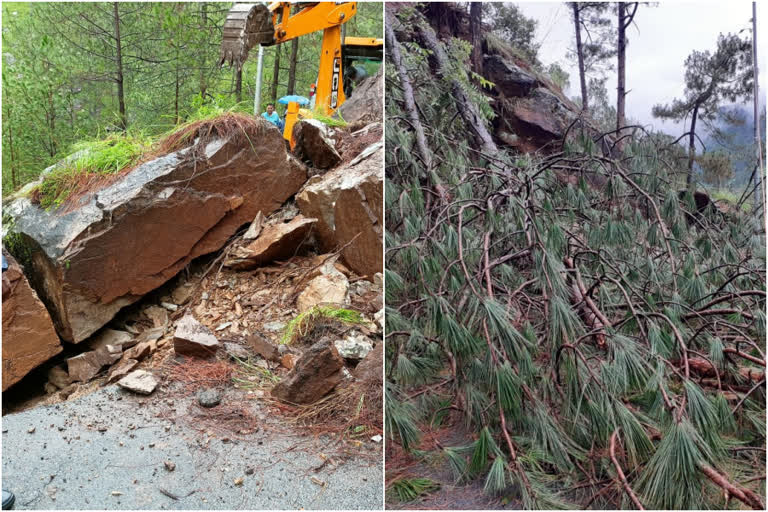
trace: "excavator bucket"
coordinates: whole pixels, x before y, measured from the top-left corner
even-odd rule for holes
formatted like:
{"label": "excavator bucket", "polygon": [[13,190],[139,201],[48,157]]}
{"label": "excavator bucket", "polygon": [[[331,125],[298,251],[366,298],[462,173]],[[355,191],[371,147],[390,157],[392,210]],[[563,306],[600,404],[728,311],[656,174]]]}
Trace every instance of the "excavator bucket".
{"label": "excavator bucket", "polygon": [[236,65],[238,70],[241,70],[251,48],[258,44],[265,45],[270,45],[274,43],[274,29],[271,12],[265,4],[235,4],[229,11],[222,30],[222,44],[219,65],[226,63],[230,66]]}

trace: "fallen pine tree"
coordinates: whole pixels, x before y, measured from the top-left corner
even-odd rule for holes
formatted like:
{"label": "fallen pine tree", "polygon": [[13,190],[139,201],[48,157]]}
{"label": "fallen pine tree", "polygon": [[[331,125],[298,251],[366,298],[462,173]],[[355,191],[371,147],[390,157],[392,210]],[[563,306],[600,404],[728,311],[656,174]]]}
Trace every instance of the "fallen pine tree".
{"label": "fallen pine tree", "polygon": [[[635,508],[690,509],[741,507],[764,509],[765,457],[765,234],[757,214],[698,209],[692,195],[677,192],[677,165],[651,135],[626,141],[623,155],[612,157],[596,141],[607,138],[581,127],[546,151],[522,154],[498,144],[487,131],[503,102],[485,95],[465,70],[471,48],[458,38],[440,43],[427,17],[416,9],[388,6],[387,49],[392,65],[387,67],[386,316],[386,418],[389,437],[388,471],[404,466],[402,459],[451,466],[456,483],[482,481],[486,492],[531,508]],[[427,434],[445,428],[469,432],[464,443],[448,445]]]}

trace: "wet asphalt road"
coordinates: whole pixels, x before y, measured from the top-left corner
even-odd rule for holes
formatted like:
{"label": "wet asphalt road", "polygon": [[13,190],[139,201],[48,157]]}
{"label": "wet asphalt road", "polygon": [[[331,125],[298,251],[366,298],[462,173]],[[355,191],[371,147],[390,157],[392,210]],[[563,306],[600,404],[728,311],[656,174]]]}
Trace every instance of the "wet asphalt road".
{"label": "wet asphalt road", "polygon": [[[166,398],[157,390],[152,397],[140,397],[112,385],[75,400],[6,415],[2,419],[2,485],[16,493],[15,509],[381,509],[383,505],[381,446],[365,438],[357,456],[344,458],[333,438],[292,434],[254,400],[245,402],[263,426],[256,432],[233,432],[230,438],[221,428],[211,428],[194,420],[198,410],[194,397]],[[237,399],[230,395],[224,397],[223,406]],[[171,461],[176,468],[169,472],[164,462]]]}

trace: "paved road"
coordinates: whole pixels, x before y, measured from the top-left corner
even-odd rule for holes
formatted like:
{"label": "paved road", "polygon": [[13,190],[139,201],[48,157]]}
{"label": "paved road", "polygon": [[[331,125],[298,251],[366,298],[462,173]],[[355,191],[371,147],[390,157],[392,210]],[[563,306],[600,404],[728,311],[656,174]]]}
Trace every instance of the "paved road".
{"label": "paved road", "polygon": [[[383,504],[381,446],[366,439],[358,453],[344,462],[337,445],[330,438],[293,435],[254,400],[244,401],[231,393],[223,398],[222,408],[239,399],[260,421],[258,432],[236,431],[227,437],[220,425],[212,427],[197,418],[203,411],[194,404],[195,396],[168,398],[158,391],[151,397],[140,397],[112,385],[70,402],[36,408],[2,417],[2,484],[16,493],[16,509],[381,509]],[[166,469],[165,460],[176,464],[173,472]]]}

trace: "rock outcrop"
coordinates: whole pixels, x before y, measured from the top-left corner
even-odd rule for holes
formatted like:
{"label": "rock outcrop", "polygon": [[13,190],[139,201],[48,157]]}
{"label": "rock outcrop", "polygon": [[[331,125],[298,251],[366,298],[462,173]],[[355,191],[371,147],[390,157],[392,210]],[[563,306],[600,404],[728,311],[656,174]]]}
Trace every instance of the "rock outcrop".
{"label": "rock outcrop", "polygon": [[316,235],[318,243],[323,251],[330,251],[345,246],[341,255],[349,268],[372,281],[375,272],[383,272],[383,143],[377,142],[367,148],[348,164],[336,168],[324,175],[311,178],[297,196],[297,205],[305,216],[317,218]]}
{"label": "rock outcrop", "polygon": [[238,227],[252,220],[259,211],[266,215],[276,210],[301,187],[306,179],[306,168],[287,152],[279,132],[265,127],[260,139],[245,145],[234,137],[211,141],[199,153],[187,148],[142,164],[115,183],[82,201],[68,212],[48,212],[36,206],[26,197],[19,197],[4,210],[12,217],[15,231],[31,254],[31,268],[27,269],[34,287],[48,307],[59,335],[67,341],[77,343],[87,338],[112,318],[118,310],[169,280],[196,257],[219,249]]}
{"label": "rock outcrop", "polygon": [[3,272],[2,315],[2,385],[3,391],[20,380],[33,369],[63,350],[48,312],[36,293],[30,286],[18,262],[8,252],[2,251],[8,262],[8,270]]}

